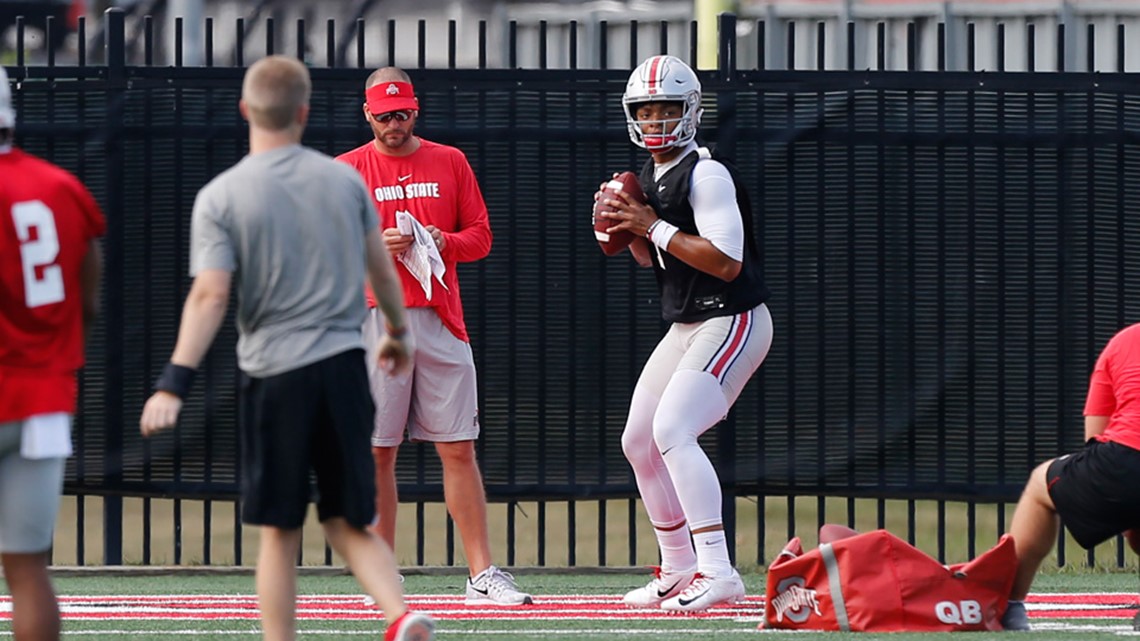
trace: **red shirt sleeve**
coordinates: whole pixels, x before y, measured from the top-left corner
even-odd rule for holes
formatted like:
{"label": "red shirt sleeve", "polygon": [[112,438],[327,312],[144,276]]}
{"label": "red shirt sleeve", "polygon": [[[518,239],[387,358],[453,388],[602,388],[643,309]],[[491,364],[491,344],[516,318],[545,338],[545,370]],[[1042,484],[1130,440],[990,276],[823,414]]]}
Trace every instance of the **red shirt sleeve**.
{"label": "red shirt sleeve", "polygon": [[1112,416],[1116,408],[1116,400],[1110,373],[1110,364],[1116,352],[1114,342],[1110,342],[1099,356],[1090,379],[1089,388],[1084,412],[1084,416]]}
{"label": "red shirt sleeve", "polygon": [[456,151],[453,161],[454,168],[460,195],[457,231],[445,234],[446,243],[442,254],[444,259],[457,262],[469,262],[481,259],[488,255],[491,247],[492,239],[488,212],[473,170],[462,153]]}

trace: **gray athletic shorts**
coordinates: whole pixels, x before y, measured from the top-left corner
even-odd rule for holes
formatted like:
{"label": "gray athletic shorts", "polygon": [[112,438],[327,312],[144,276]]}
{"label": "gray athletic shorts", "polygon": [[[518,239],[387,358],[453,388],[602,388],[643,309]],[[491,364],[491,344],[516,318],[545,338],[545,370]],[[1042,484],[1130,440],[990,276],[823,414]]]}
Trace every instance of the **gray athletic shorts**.
{"label": "gray athletic shorts", "polygon": [[45,552],[51,548],[53,541],[53,532],[60,504],[66,457],[32,459],[24,458],[21,453],[23,421],[0,423],[0,553],[28,554]]}
{"label": "gray athletic shorts", "polygon": [[372,445],[378,447],[396,447],[404,440],[405,431],[410,441],[455,442],[477,439],[479,432],[476,373],[470,345],[456,337],[443,324],[437,313],[432,308],[413,308],[407,310],[408,327],[415,344],[414,364],[408,372],[395,377],[379,369],[376,357],[377,344],[384,333],[383,314],[373,308],[363,328],[363,336],[367,352],[367,365],[374,400],[377,407]]}

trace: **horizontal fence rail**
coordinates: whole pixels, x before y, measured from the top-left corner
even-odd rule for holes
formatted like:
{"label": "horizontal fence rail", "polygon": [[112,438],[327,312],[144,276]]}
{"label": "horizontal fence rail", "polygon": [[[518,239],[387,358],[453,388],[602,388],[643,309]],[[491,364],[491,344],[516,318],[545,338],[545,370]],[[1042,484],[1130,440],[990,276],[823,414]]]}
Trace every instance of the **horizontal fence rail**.
{"label": "horizontal fence rail", "polygon": [[[827,522],[902,530],[940,559],[975,555],[1006,529],[1013,502],[1035,463],[1079,447],[1087,374],[1103,344],[1119,328],[1138,319],[1136,254],[1126,250],[1140,235],[1140,189],[1130,177],[1140,163],[1140,85],[1131,74],[740,68],[736,16],[721,15],[716,69],[701,71],[706,113],[701,137],[735,159],[754,202],[776,333],[772,352],[727,419],[701,440],[723,476],[727,526],[743,542],[734,552],[746,564],[768,561],[788,537]],[[640,564],[655,554],[620,445],[626,405],[642,364],[663,332],[654,278],[625,260],[603,258],[585,223],[597,183],[615,170],[636,168],[645,160],[629,141],[619,103],[631,65],[676,43],[661,26],[658,41],[631,38],[626,64],[616,68],[412,67],[426,137],[460,147],[470,158],[490,209],[496,244],[487,260],[459,267],[478,374],[483,429],[477,448],[493,509],[501,510],[506,562],[531,564]],[[195,513],[195,562],[247,562],[237,510],[235,329],[231,316],[204,365],[201,390],[188,397],[180,429],[156,439],[142,440],[133,426],[161,364],[169,357],[188,280],[189,211],[197,189],[246,153],[246,133],[236,107],[247,46],[217,53],[210,47],[202,65],[155,65],[153,24],[144,16],[137,36],[144,62],[128,63],[132,37],[121,10],[105,14],[102,60],[29,66],[21,56],[10,70],[18,115],[17,144],[77,172],[107,211],[105,314],[90,344],[65,489],[74,497],[74,562],[91,561],[84,520],[102,522],[100,563],[124,562],[124,544],[141,522],[141,563],[153,563],[154,513],[171,513],[173,563],[182,563],[186,510]],[[346,37],[330,20],[318,63],[304,22],[291,41],[268,29],[263,52],[305,57],[312,66],[313,96],[305,143],[333,155],[370,139],[360,114],[365,39]],[[437,562],[455,564],[455,537],[451,521],[427,519],[442,498],[442,477],[430,449],[408,446],[397,467],[402,499],[416,504],[415,563],[431,562],[431,547],[444,540],[446,556]],[[1085,562],[1124,564],[1122,541]],[[332,563],[327,546],[315,562]]]}
{"label": "horizontal fence rail", "polygon": [[[266,54],[293,54],[313,67],[364,68],[393,65],[415,68],[597,69],[626,68],[652,53],[670,53],[710,69],[716,68],[719,38],[702,37],[699,22],[691,19],[625,20],[573,20],[557,23],[541,19],[480,20],[469,23],[440,19],[307,19],[308,12],[298,12],[295,19],[282,18],[289,8],[267,14],[257,6],[229,20],[206,16],[198,23],[189,23],[181,16],[139,14],[148,6],[137,2],[124,10],[124,54],[129,64],[189,66],[242,66]],[[948,14],[873,19],[867,16],[783,16],[770,12],[761,17],[737,17],[734,68],[763,70],[1034,71],[1126,72],[1140,69],[1140,49],[1127,49],[1127,35],[1140,29],[1140,11],[1124,20],[1124,16],[1062,14],[1055,16],[978,16],[974,19]],[[90,36],[87,16],[77,17],[74,27],[52,15],[42,19],[42,38],[28,37],[34,31],[23,17],[15,18],[15,65],[24,66],[36,54],[36,64],[55,65],[62,33],[75,30],[76,63],[102,62],[106,49],[106,29],[97,27]]]}

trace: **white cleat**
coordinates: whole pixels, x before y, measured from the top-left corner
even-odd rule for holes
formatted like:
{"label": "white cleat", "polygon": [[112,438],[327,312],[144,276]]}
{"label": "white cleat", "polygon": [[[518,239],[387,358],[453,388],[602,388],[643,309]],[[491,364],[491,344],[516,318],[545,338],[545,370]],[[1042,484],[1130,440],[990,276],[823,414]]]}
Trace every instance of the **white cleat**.
{"label": "white cleat", "polygon": [[693,580],[697,574],[695,570],[676,572],[659,567],[653,565],[654,577],[646,586],[632,590],[623,597],[623,603],[629,608],[652,609],[659,608],[664,601],[680,594]]}
{"label": "white cleat", "polygon": [[700,612],[721,604],[733,604],[743,601],[745,597],[745,587],[737,571],[733,570],[730,575],[722,577],[706,576],[698,572],[692,582],[679,594],[661,603],[660,609],[677,612]]}
{"label": "white cleat", "polygon": [[468,578],[466,585],[466,605],[503,605],[507,606],[528,605],[534,603],[531,595],[521,592],[518,588],[512,575],[494,566],[490,566],[474,578]]}

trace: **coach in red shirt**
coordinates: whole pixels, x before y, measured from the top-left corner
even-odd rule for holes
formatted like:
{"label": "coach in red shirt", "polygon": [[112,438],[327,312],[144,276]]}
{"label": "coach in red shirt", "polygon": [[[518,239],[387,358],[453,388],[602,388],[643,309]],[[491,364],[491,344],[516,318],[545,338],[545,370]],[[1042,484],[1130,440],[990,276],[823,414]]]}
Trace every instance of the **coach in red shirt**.
{"label": "coach in red shirt", "polygon": [[[387,248],[396,260],[408,314],[408,328],[417,347],[412,372],[395,374],[381,370],[368,361],[377,410],[372,443],[376,469],[378,533],[394,547],[397,492],[395,473],[396,453],[406,434],[410,440],[433,442],[443,465],[445,503],[459,530],[469,567],[465,601],[470,605],[519,605],[532,603],[531,596],[518,590],[512,576],[493,565],[488,537],[485,493],[473,446],[479,432],[476,374],[461,304],[457,264],[482,259],[490,252],[492,238],[487,209],[470,165],[461,150],[413,135],[420,108],[409,77],[399,68],[389,67],[375,70],[366,81],[363,115],[373,131],[374,139],[338,157],[358,170],[371,192]],[[370,316],[363,329],[367,340],[382,335],[387,328],[369,293]],[[434,270],[425,262],[435,260]]]}

